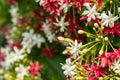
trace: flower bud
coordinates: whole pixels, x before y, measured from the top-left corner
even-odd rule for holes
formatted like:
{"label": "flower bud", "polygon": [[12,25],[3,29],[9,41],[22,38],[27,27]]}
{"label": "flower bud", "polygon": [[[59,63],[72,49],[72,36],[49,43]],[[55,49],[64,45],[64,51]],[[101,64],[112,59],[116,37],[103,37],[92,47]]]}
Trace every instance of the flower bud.
{"label": "flower bud", "polygon": [[16,72],[19,72],[20,70],[19,66],[18,68],[17,66],[15,69]]}
{"label": "flower bud", "polygon": [[100,50],[99,53],[101,56],[103,54],[103,50]]}
{"label": "flower bud", "polygon": [[84,53],[85,53],[89,50],[87,49],[85,49],[81,52]]}
{"label": "flower bud", "polygon": [[94,23],[94,25],[97,29],[99,27],[98,23]]}
{"label": "flower bud", "polygon": [[85,32],[82,30],[78,30],[79,35],[80,34],[83,34]]}
{"label": "flower bud", "polygon": [[64,37],[59,36],[58,39],[59,40],[64,40]]}
{"label": "flower bud", "polygon": [[103,38],[106,40],[104,41],[108,41],[108,37]]}

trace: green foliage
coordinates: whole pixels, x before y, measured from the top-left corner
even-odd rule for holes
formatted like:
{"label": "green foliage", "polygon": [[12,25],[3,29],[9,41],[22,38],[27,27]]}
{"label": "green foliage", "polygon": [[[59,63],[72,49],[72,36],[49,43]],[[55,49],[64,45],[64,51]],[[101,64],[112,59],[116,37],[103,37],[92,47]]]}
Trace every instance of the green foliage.
{"label": "green foliage", "polygon": [[119,36],[115,36],[113,39],[113,45],[117,47],[120,47],[120,37]]}
{"label": "green foliage", "polygon": [[18,0],[19,13],[24,16],[26,13],[27,11],[27,13],[32,11],[32,9],[33,11],[36,4],[34,0],[27,0],[21,1],[23,0]]}
{"label": "green foliage", "polygon": [[2,34],[0,34],[0,47],[1,47],[5,46],[6,40],[4,35]]}
{"label": "green foliage", "polygon": [[10,20],[9,7],[9,5],[7,5],[7,0],[0,0],[0,27],[4,25],[7,25],[5,24],[10,22]]}

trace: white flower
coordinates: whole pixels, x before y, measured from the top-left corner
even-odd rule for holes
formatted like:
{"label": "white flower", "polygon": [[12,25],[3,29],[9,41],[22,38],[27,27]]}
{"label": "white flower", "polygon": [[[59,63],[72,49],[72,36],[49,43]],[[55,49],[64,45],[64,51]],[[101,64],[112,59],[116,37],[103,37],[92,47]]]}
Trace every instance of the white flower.
{"label": "white flower", "polygon": [[19,67],[16,67],[15,70],[17,73],[17,77],[21,79],[24,79],[24,76],[28,76],[28,68],[30,67],[25,67],[24,65],[20,64]]}
{"label": "white flower", "polygon": [[14,61],[18,61],[24,59],[24,55],[23,54],[24,50],[20,50],[16,47],[14,47],[14,58],[13,56]]}
{"label": "white flower", "polygon": [[[3,50],[1,51],[5,53],[5,60],[6,61],[2,62],[2,66],[6,69],[12,68],[11,67],[11,65],[16,61],[22,60],[24,57],[23,53],[22,55],[23,51],[22,50],[18,50],[17,47],[14,47],[14,51],[12,51],[8,48],[6,47],[5,49],[1,49]],[[4,51],[5,50],[7,51]]]}
{"label": "white flower", "polygon": [[53,23],[57,26],[60,26],[60,31],[63,32],[65,32],[63,31],[67,28],[66,27],[64,27],[69,25],[69,22],[65,22],[64,19],[65,21],[65,17],[61,17],[60,21],[56,18],[57,23]]}
{"label": "white flower", "polygon": [[35,0],[35,2],[39,2],[41,0]]}
{"label": "white flower", "polygon": [[35,40],[34,38],[35,42],[34,40],[35,44],[37,44],[37,47],[40,48],[42,43],[46,42],[45,41],[45,40],[40,34],[36,34],[35,36]]}
{"label": "white flower", "polygon": [[21,43],[23,47],[22,50],[26,50],[29,54],[30,53],[33,46],[37,45],[37,46],[39,49],[44,41],[45,43],[45,39],[39,34],[35,34],[33,29],[32,29],[28,32],[23,33],[23,37],[24,37]]}
{"label": "white flower", "polygon": [[72,52],[74,60],[80,53],[81,53],[80,48],[82,45],[82,43],[78,43],[76,39],[74,44],[69,43],[70,45],[71,46],[66,48],[68,49]]}
{"label": "white flower", "polygon": [[45,33],[45,34],[50,33],[51,33],[50,25],[51,27],[51,25],[47,19],[46,22],[43,23],[42,28]]}
{"label": "white flower", "polygon": [[118,7],[118,12],[120,12],[120,7]]}
{"label": "white flower", "polygon": [[60,9],[63,10],[64,13],[67,13],[69,8],[72,6],[72,3],[68,4],[69,3],[62,3],[62,0],[60,4],[59,2],[60,6]]}
{"label": "white flower", "polygon": [[69,58],[67,59],[66,60],[66,64],[62,64],[62,69],[65,70],[64,73],[68,78],[68,76],[72,77],[76,74],[73,70],[75,69],[76,65],[71,65],[71,59]]}
{"label": "white flower", "polygon": [[97,18],[101,19],[101,23],[103,23],[100,25],[104,26],[109,27],[107,26],[112,27],[114,26],[114,22],[118,19],[118,16],[116,16],[114,17],[111,13],[109,10],[108,14],[107,16],[105,12],[104,12],[101,14],[102,15]]}
{"label": "white flower", "polygon": [[90,3],[85,3],[84,6],[89,10],[85,10],[82,14],[83,15],[87,15],[88,16],[87,20],[88,22],[92,20],[92,19],[95,20],[96,18],[97,15],[98,17],[99,13],[97,13],[96,9],[96,5],[93,5],[92,9],[89,4]]}
{"label": "white flower", "polygon": [[55,35],[56,34],[52,33],[51,27],[50,29],[51,25],[47,19],[45,23],[43,23],[42,28],[46,36],[49,41],[49,42],[53,42],[55,39]]}
{"label": "white flower", "polygon": [[34,1],[39,2],[39,3],[41,6],[44,1],[45,0],[36,0]]}
{"label": "white flower", "polygon": [[6,55],[10,53],[11,51],[10,47],[9,46],[5,46],[5,48],[2,47],[1,50],[1,52],[6,54]]}
{"label": "white flower", "polygon": [[53,40],[55,40],[55,34],[51,33],[47,33],[46,36],[48,38],[49,42],[51,42],[52,44]]}
{"label": "white flower", "polygon": [[18,22],[18,18],[19,16],[18,11],[18,7],[16,6],[11,6],[10,10],[9,11],[12,17],[12,21],[15,26]]}
{"label": "white flower", "polygon": [[113,69],[116,73],[120,73],[120,59],[116,60],[115,61],[113,64]]}

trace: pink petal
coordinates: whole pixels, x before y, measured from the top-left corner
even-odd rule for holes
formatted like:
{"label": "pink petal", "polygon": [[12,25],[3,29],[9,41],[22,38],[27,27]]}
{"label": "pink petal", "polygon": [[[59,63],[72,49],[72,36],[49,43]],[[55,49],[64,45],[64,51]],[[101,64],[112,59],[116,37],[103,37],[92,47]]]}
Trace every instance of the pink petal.
{"label": "pink petal", "polygon": [[98,0],[98,9],[100,9],[102,5],[102,0]]}

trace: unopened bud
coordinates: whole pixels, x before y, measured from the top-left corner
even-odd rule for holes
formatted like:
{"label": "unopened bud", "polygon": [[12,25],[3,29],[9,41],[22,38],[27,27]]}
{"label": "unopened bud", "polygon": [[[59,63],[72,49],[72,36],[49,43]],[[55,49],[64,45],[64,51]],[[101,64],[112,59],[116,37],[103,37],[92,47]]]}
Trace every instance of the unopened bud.
{"label": "unopened bud", "polygon": [[99,41],[98,37],[97,39],[96,37],[95,41]]}
{"label": "unopened bud", "polygon": [[84,53],[85,53],[89,50],[85,49],[81,52]]}
{"label": "unopened bud", "polygon": [[105,29],[103,28],[105,27],[101,26],[102,29]]}
{"label": "unopened bud", "polygon": [[82,30],[78,30],[79,35],[80,34],[83,34],[85,32]]}
{"label": "unopened bud", "polygon": [[99,27],[98,23],[94,23],[94,25],[96,28]]}
{"label": "unopened bud", "polygon": [[99,53],[101,56],[103,54],[103,50],[100,50]]}
{"label": "unopened bud", "polygon": [[20,70],[19,66],[18,68],[17,66],[15,69],[16,72],[19,72]]}
{"label": "unopened bud", "polygon": [[106,40],[104,41],[108,41],[108,37],[103,38]]}
{"label": "unopened bud", "polygon": [[67,54],[68,52],[68,50],[64,50],[63,53],[63,54]]}
{"label": "unopened bud", "polygon": [[93,26],[93,30],[96,30],[95,26],[94,28]]}
{"label": "unopened bud", "polygon": [[90,37],[89,33],[88,35],[87,33],[87,37]]}
{"label": "unopened bud", "polygon": [[64,40],[64,37],[59,36],[58,39],[59,40]]}
{"label": "unopened bud", "polygon": [[100,36],[101,39],[103,39],[103,36]]}
{"label": "unopened bud", "polygon": [[110,1],[111,5],[113,2],[114,1]]}

